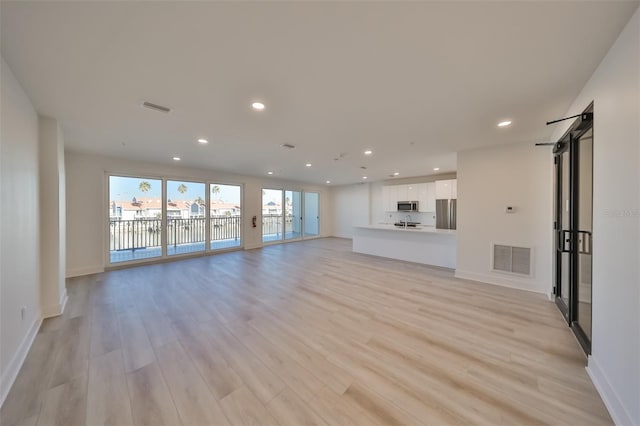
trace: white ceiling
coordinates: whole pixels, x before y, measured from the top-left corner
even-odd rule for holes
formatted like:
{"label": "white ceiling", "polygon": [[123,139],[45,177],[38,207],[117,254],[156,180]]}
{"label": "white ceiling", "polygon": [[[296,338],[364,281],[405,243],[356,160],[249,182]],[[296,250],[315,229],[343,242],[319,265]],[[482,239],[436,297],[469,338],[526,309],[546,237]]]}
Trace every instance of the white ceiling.
{"label": "white ceiling", "polygon": [[[561,116],[587,80],[634,11],[639,2],[617,1],[557,2],[278,2],[1,2],[1,51],[41,114],[58,118],[62,124],[68,149],[171,163],[171,156],[181,156],[182,164],[260,176],[272,169],[278,177],[322,184],[328,178],[335,184],[385,179],[396,170],[404,177],[456,170],[456,151],[495,144],[544,141],[552,134],[544,121]],[[145,100],[173,108],[167,115],[139,107]],[[267,105],[264,112],[252,111],[250,103],[259,99]],[[513,120],[513,126],[499,130],[495,123],[506,118]],[[279,145],[292,143],[298,147],[287,152]],[[203,137],[211,142],[206,146],[197,145],[196,139]],[[365,158],[363,150],[372,149],[374,154]]]}

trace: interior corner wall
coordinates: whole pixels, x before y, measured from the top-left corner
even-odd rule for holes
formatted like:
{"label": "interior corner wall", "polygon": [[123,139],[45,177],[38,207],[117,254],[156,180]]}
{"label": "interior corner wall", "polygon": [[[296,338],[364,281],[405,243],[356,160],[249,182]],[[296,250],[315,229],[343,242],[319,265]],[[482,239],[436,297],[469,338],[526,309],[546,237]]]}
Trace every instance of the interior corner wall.
{"label": "interior corner wall", "polygon": [[[262,213],[262,188],[268,188],[315,192],[319,193],[320,217],[320,237],[329,236],[332,230],[330,190],[325,186],[309,184],[272,178],[263,178],[232,174],[219,171],[156,163],[69,151],[65,151],[66,177],[66,198],[67,248],[66,277],[102,272],[107,265],[108,236],[107,231],[108,219],[107,196],[107,173],[126,176],[150,177],[202,181],[243,185],[242,209],[243,213],[242,236],[245,249],[259,248],[263,246],[260,226]],[[251,219],[255,214],[259,226],[252,228]]]}
{"label": "interior corner wall", "polygon": [[65,183],[64,142],[61,129],[57,120],[47,117],[39,117],[39,155],[40,213],[40,262],[41,284],[41,302],[43,317],[50,317],[62,314],[66,300],[65,270],[66,266],[65,257],[66,244],[65,221]]}
{"label": "interior corner wall", "polygon": [[[40,324],[39,225],[38,137],[38,116],[28,97],[2,57],[0,72],[1,77],[0,90],[1,105],[0,160],[0,230],[1,239],[0,254],[0,398],[1,405],[15,379]],[[21,312],[24,306],[24,318]]]}
{"label": "interior corner wall", "polygon": [[[581,113],[590,103],[594,102],[594,132],[593,217],[592,352],[588,364],[588,371],[614,420],[619,425],[640,425],[640,148],[640,9],[638,9],[567,112],[567,116]],[[560,125],[553,136],[555,141],[566,131],[567,125]]]}
{"label": "interior corner wall", "polygon": [[[457,240],[457,262],[456,277],[511,287],[547,294],[552,292],[552,247],[553,169],[552,156],[548,148],[537,147],[532,144],[512,144],[459,152],[457,180],[458,197]],[[491,253],[493,243],[532,248],[532,276],[524,276],[493,271],[491,266]],[[516,213],[506,213],[506,206],[513,206]]]}
{"label": "interior corner wall", "polygon": [[338,186],[332,188],[332,203],[334,207],[332,214],[333,224],[333,236],[344,238],[353,238],[353,226],[366,225],[370,224],[371,184],[367,183],[365,184],[358,184]]}

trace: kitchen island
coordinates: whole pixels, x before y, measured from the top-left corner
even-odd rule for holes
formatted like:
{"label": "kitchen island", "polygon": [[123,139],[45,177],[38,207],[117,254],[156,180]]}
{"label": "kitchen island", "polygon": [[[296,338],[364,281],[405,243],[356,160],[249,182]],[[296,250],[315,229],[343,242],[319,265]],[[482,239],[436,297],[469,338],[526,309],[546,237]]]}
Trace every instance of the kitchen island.
{"label": "kitchen island", "polygon": [[353,246],[353,251],[360,253],[437,266],[455,269],[456,265],[456,230],[437,229],[431,226],[407,227],[397,227],[391,224],[379,224],[377,225],[366,225],[354,227]]}

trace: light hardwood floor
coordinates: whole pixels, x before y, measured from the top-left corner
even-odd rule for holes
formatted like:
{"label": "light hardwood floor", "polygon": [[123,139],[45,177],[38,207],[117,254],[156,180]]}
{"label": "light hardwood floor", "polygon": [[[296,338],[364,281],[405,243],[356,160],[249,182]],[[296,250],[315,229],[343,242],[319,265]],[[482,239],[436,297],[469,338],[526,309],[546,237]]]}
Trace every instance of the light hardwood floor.
{"label": "light hardwood floor", "polygon": [[1,425],[182,425],[433,424],[611,424],[611,419],[584,370],[585,357],[554,305],[541,295],[455,279],[450,272],[419,265],[351,253],[351,240],[321,239],[117,271],[68,280],[69,303],[62,317],[45,320],[0,414]]}

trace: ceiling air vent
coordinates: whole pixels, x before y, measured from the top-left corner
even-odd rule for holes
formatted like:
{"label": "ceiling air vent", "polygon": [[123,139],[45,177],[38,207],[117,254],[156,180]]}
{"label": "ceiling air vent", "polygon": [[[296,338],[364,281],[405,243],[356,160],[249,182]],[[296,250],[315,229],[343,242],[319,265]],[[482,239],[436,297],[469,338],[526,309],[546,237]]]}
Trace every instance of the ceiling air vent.
{"label": "ceiling air vent", "polygon": [[142,106],[153,110],[165,113],[169,113],[171,110],[170,108],[159,105],[149,102],[144,101],[146,102],[143,102]]}
{"label": "ceiling air vent", "polygon": [[492,263],[492,269],[495,271],[506,272],[529,276],[531,275],[531,248],[493,244]]}
{"label": "ceiling air vent", "polygon": [[282,148],[289,149],[294,149],[295,147],[296,146],[288,143],[285,143],[281,145]]}

